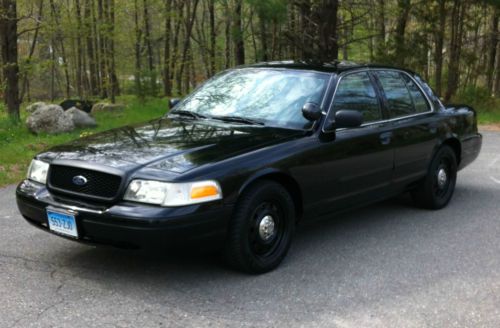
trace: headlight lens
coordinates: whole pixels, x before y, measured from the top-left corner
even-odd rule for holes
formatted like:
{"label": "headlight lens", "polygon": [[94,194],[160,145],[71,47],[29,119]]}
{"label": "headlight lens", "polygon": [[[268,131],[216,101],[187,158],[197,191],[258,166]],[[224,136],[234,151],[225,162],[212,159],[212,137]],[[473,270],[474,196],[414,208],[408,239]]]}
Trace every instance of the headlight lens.
{"label": "headlight lens", "polygon": [[27,178],[30,180],[44,184],[46,183],[47,177],[47,173],[49,168],[49,164],[45,162],[38,160],[34,159],[31,163],[28,170]]}
{"label": "headlight lens", "polygon": [[167,206],[181,206],[206,202],[222,199],[222,192],[218,183],[212,180],[196,182],[182,183],[171,183],[146,180],[133,180],[129,185],[123,199],[132,201]]}

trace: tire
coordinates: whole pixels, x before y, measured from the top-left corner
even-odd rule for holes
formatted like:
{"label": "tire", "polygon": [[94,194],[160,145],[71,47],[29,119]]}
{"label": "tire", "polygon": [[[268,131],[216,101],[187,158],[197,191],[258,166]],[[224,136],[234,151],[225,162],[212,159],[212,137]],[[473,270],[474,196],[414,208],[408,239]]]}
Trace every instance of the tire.
{"label": "tire", "polygon": [[275,269],[285,257],[290,247],[296,223],[295,207],[291,196],[283,186],[275,182],[269,181],[261,181],[251,187],[242,194],[237,204],[230,223],[227,241],[225,247],[225,258],[229,265],[236,269],[247,273],[256,274],[264,273]]}
{"label": "tire", "polygon": [[417,188],[412,191],[412,196],[416,205],[423,208],[436,210],[445,207],[449,202],[453,195],[456,183],[457,175],[457,161],[455,151],[450,147],[444,144],[437,152],[431,162],[427,175]]}

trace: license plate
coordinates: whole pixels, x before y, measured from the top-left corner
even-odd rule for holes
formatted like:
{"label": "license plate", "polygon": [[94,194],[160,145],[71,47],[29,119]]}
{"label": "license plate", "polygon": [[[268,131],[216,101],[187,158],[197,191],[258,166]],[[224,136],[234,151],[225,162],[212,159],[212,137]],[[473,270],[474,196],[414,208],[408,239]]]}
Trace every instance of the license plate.
{"label": "license plate", "polygon": [[73,237],[78,239],[78,233],[76,224],[75,215],[71,213],[57,210],[47,209],[47,213],[49,229],[54,232],[60,234]]}

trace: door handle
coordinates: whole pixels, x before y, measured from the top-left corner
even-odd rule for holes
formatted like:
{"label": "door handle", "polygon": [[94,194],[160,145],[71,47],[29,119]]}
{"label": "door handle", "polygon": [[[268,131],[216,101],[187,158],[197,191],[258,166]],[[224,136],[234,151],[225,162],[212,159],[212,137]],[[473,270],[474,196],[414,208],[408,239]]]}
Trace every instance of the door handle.
{"label": "door handle", "polygon": [[382,145],[386,145],[390,144],[392,139],[393,133],[391,132],[385,132],[379,135],[380,141]]}

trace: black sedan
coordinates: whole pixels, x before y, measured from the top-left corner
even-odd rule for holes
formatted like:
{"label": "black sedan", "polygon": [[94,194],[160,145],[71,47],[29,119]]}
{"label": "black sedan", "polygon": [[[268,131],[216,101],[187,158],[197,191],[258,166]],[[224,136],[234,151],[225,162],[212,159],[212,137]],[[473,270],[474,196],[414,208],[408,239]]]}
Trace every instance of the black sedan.
{"label": "black sedan", "polygon": [[32,162],[26,180],[20,183],[16,191],[19,210],[27,221],[40,228],[66,238],[85,242],[123,247],[158,246],[207,242],[222,249],[228,262],[235,267],[246,272],[261,273],[277,268],[289,250],[297,223],[318,218],[385,199],[410,190],[417,206],[430,209],[439,209],[447,205],[452,197],[458,172],[478,157],[483,137],[477,131],[476,114],[472,108],[465,106],[445,106],[420,77],[411,71],[387,67],[341,63],[316,65],[297,62],[277,62],[249,66],[226,71],[212,78],[182,101],[170,101],[173,108],[167,116],[147,123],[116,129],[86,137],[39,154]]}

